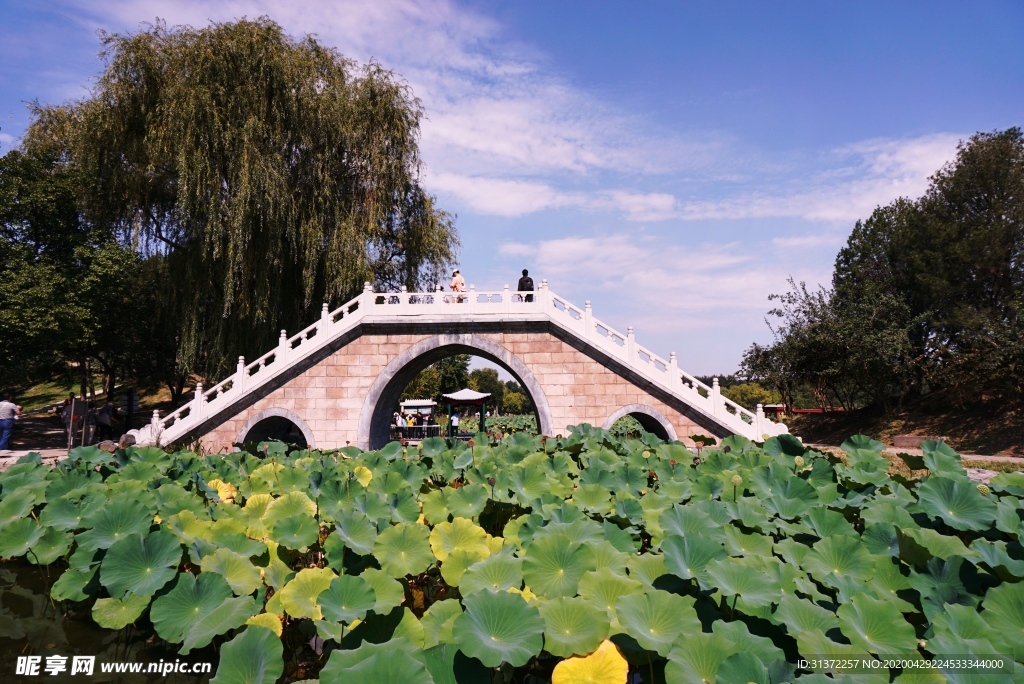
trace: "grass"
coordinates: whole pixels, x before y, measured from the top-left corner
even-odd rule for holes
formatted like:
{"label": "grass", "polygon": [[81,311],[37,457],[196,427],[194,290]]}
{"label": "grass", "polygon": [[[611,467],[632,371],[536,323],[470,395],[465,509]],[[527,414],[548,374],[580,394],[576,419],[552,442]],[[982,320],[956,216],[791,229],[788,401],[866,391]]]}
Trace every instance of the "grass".
{"label": "grass", "polygon": [[[976,468],[1000,472],[1016,472],[1024,469],[1024,464],[1004,461],[995,461],[978,458],[962,458],[962,463],[965,468]],[[909,479],[918,479],[928,474],[928,469],[912,470],[898,454],[886,450],[881,455],[891,462],[888,475],[892,476],[897,474]],[[831,455],[846,463],[846,454],[841,448],[828,446],[816,448],[817,451]]]}
{"label": "grass", "polygon": [[14,401],[22,406],[25,413],[37,410],[53,404],[62,402],[71,391],[77,393],[77,385],[67,378],[55,378],[29,388],[23,392],[19,392]]}

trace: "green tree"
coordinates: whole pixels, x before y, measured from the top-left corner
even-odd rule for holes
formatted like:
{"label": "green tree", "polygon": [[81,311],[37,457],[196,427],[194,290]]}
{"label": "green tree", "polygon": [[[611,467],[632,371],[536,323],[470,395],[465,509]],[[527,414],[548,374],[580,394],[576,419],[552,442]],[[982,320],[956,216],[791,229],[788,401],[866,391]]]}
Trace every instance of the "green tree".
{"label": "green tree", "polygon": [[[438,374],[439,395],[448,394],[467,388],[469,383],[469,364],[470,354],[457,354],[452,356],[442,359],[435,364]],[[437,400],[440,402],[440,395]]]}
{"label": "green tree", "polygon": [[528,413],[526,409],[528,402],[527,398],[522,393],[507,390],[503,397],[503,411],[508,414],[513,415],[522,415]]}
{"label": "green tree", "polygon": [[505,385],[499,378],[497,370],[490,368],[478,368],[470,372],[468,378],[468,387],[476,391],[491,394],[490,407],[497,413],[504,412],[503,401],[505,393]]}
{"label": "green tree", "polygon": [[513,394],[518,394],[522,399],[519,409],[515,410],[509,406],[506,406],[506,412],[513,414],[529,414],[535,412],[535,408],[529,393],[517,382],[513,380],[505,381],[505,397],[509,397]]}
{"label": "green tree", "polygon": [[750,410],[755,410],[758,404],[769,404],[778,403],[781,399],[780,393],[766,388],[757,383],[738,383],[723,390],[722,394],[727,398]]}
{"label": "green tree", "polygon": [[275,23],[262,18],[201,28],[154,26],[133,35],[104,34],[106,66],[89,99],[54,107],[37,107],[25,141],[26,148],[58,155],[85,180],[82,206],[90,223],[109,227],[126,244],[145,256],[162,255],[171,274],[165,299],[176,328],[178,366],[185,372],[218,373],[231,369],[238,354],[255,355],[272,345],[278,329],[295,329],[314,318],[323,300],[339,304],[360,290],[365,280],[387,288],[435,283],[454,258],[458,243],[453,221],[421,187],[418,129],[422,108],[405,83],[376,63],[360,66],[312,38],[292,40]]}

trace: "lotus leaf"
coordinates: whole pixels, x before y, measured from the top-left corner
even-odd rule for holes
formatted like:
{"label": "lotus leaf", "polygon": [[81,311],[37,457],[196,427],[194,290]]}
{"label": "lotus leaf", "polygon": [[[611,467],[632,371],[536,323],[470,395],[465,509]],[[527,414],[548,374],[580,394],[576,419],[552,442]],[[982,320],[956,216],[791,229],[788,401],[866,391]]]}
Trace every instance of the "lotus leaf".
{"label": "lotus leaf", "polygon": [[539,608],[545,623],[545,633],[544,648],[551,654],[564,657],[592,653],[608,635],[610,626],[606,612],[597,608],[582,598],[561,597],[542,603]]}
{"label": "lotus leaf", "polygon": [[982,603],[982,616],[988,625],[1000,635],[1004,643],[1011,648],[1015,661],[1024,662],[1024,583],[1004,583],[988,590]]}
{"label": "lotus leaf", "polygon": [[496,591],[503,591],[513,587],[517,588],[523,583],[522,566],[522,560],[508,553],[497,553],[469,567],[460,579],[459,588],[463,596],[485,589],[490,589]]}
{"label": "lotus leaf", "polygon": [[150,596],[142,596],[130,594],[121,599],[115,598],[98,599],[92,607],[92,617],[99,626],[109,629],[120,630],[130,623],[134,623],[142,614],[150,602]]}
{"label": "lotus leaf", "polygon": [[712,586],[703,588],[717,588],[725,597],[741,596],[746,604],[752,606],[766,606],[779,601],[781,597],[781,590],[770,574],[756,572],[732,558],[713,561],[706,566],[707,583]]}
{"label": "lotus leaf", "polygon": [[285,518],[281,518],[276,521],[271,532],[271,538],[281,545],[287,548],[303,551],[318,540],[320,531],[319,525],[313,517],[302,512]]}
{"label": "lotus leaf", "polygon": [[175,577],[182,554],[180,543],[175,535],[162,530],[151,533],[145,537],[134,534],[122,539],[110,547],[101,565],[100,580],[113,597],[128,592],[142,596],[151,596]]}
{"label": "lotus leaf", "polygon": [[144,535],[150,528],[153,518],[149,510],[139,502],[129,499],[117,499],[92,513],[83,520],[83,526],[90,529],[75,536],[78,547],[86,550],[105,549],[109,548],[122,539],[131,535]]}
{"label": "lotus leaf", "polygon": [[355,620],[361,620],[369,610],[374,608],[376,601],[374,590],[366,580],[360,577],[346,575],[342,575],[331,580],[330,587],[319,595],[318,602],[326,619],[336,622],[351,623]]}
{"label": "lotus leaf", "polygon": [[717,681],[718,670],[728,658],[738,652],[736,645],[722,634],[703,634],[699,630],[678,642],[668,654],[669,660],[665,670],[666,680],[688,684]]}
{"label": "lotus leaf", "polygon": [[771,639],[750,633],[747,623],[737,620],[732,622],[716,621],[712,624],[712,631],[729,639],[736,646],[737,651],[754,655],[766,668],[781,660],[785,661],[785,652],[774,645]]}
{"label": "lotus leaf", "polygon": [[914,528],[896,531],[900,559],[916,565],[922,565],[933,556],[944,560],[956,556],[971,556],[975,555],[959,538],[943,535],[936,531],[929,528]]}
{"label": "lotus leaf", "polygon": [[706,567],[710,562],[725,558],[727,554],[724,548],[716,542],[699,535],[693,534],[683,537],[674,535],[666,537],[662,543],[665,568],[673,574],[683,579],[695,579],[703,575]]}
{"label": "lotus leaf", "polygon": [[820,540],[804,558],[803,567],[818,580],[831,585],[849,578],[861,581],[867,581],[873,576],[875,568],[873,559],[858,538],[841,535]]}
{"label": "lotus leaf", "polygon": [[994,644],[999,643],[1002,638],[1000,634],[991,628],[974,608],[960,605],[947,605],[945,611],[936,615],[933,621],[934,636],[928,641],[928,650],[934,653],[959,653],[985,657],[999,654],[999,650]]}
{"label": "lotus leaf", "polygon": [[377,536],[377,530],[368,518],[354,511],[350,511],[339,517],[336,522],[336,533],[343,543],[347,547],[357,554],[366,555],[372,552],[374,542]]}
{"label": "lotus leaf", "polygon": [[79,529],[83,526],[83,520],[91,514],[97,511],[108,503],[106,496],[95,493],[90,493],[74,498],[65,497],[52,500],[45,507],[40,514],[40,523],[46,526],[68,531]]}
{"label": "lotus leaf", "polygon": [[219,664],[215,675],[210,684],[274,684],[283,673],[283,645],[277,635],[272,631],[264,627],[250,625],[240,634],[222,646]]}
{"label": "lotus leaf", "polygon": [[540,652],[543,642],[544,622],[537,608],[531,606],[520,596],[510,593],[484,590],[464,598],[465,612],[455,620],[453,632],[460,649],[469,656],[477,658],[487,667],[497,667],[504,661],[516,667],[522,665]]}
{"label": "lotus leaf", "polygon": [[552,673],[552,684],[625,684],[628,679],[629,666],[613,642],[606,640],[591,654],[585,657],[577,657],[565,659],[557,664]]}
{"label": "lotus leaf", "polygon": [[424,648],[428,649],[439,644],[447,644],[454,643],[453,629],[455,620],[463,611],[460,602],[454,599],[446,599],[433,603],[423,616],[421,621],[424,631]]}
{"label": "lotus leaf", "polygon": [[99,590],[98,573],[100,567],[96,566],[86,570],[81,570],[70,568],[64,572],[51,588],[51,597],[58,601],[66,600],[77,601],[84,601]]}
{"label": "lotus leaf", "polygon": [[489,496],[489,489],[483,485],[474,484],[455,489],[449,493],[446,499],[447,508],[453,516],[474,519],[483,511]]}
{"label": "lotus leaf", "polygon": [[394,578],[422,572],[428,568],[434,560],[434,556],[430,549],[429,540],[430,531],[425,525],[401,523],[388,528],[378,536],[374,544],[374,554],[383,569]]}
{"label": "lotus leaf", "polygon": [[426,668],[425,662],[414,655],[416,651],[406,639],[395,639],[386,643],[378,644],[364,643],[354,650],[336,650],[332,652],[327,664],[321,671],[319,680],[321,684],[349,684],[354,681],[363,684],[433,684],[433,680]]}
{"label": "lotus leaf", "polygon": [[263,584],[263,579],[258,568],[245,556],[225,548],[222,548],[202,559],[201,567],[204,573],[216,573],[225,579],[236,596],[250,594]]}
{"label": "lotus leaf", "polygon": [[404,639],[416,647],[421,649],[424,644],[424,628],[420,621],[407,606],[402,612],[402,618],[394,630],[392,637],[395,639]]}
{"label": "lotus leaf", "polygon": [[567,543],[556,534],[535,540],[528,548],[523,563],[523,576],[525,581],[531,588],[547,597],[572,596],[576,594],[578,582],[584,573],[595,569],[593,554],[588,547],[578,544]]}
{"label": "lotus leaf", "polygon": [[153,600],[150,616],[157,634],[168,642],[177,643],[182,641],[194,625],[206,615],[220,606],[227,598],[231,597],[231,588],[222,576],[209,572],[202,573],[197,577],[184,571],[176,577],[169,592]]}
{"label": "lotus leaf", "polygon": [[376,600],[373,610],[379,614],[385,614],[393,608],[400,605],[406,599],[402,584],[389,576],[386,572],[372,568],[367,568],[360,576],[369,583],[374,591]]}
{"label": "lotus leaf", "polygon": [[665,560],[662,556],[651,554],[642,555],[631,557],[627,567],[631,578],[638,580],[648,587],[652,587],[657,579],[668,573],[666,566]]}
{"label": "lotus leaf", "polygon": [[[972,543],[971,548],[983,562],[993,569],[995,574],[1004,580],[1015,581],[1024,578],[1024,560],[1015,559],[1010,556],[1008,547],[1006,542],[993,542],[983,539],[979,539]],[[1021,547],[1017,545],[1018,553]]]}
{"label": "lotus leaf", "polygon": [[291,617],[307,617],[317,620],[324,618],[321,609],[317,602],[319,595],[330,587],[332,582],[338,576],[328,568],[306,568],[299,571],[296,576],[281,589],[280,596],[281,604]]}
{"label": "lotus leaf", "polygon": [[186,633],[181,653],[186,654],[193,649],[207,646],[215,636],[224,634],[245,624],[248,619],[259,612],[259,607],[255,599],[250,596],[237,597],[224,599],[219,606],[202,616]]}
{"label": "lotus leaf", "polygon": [[931,476],[918,489],[919,502],[923,510],[933,516],[940,518],[954,529],[980,531],[987,530],[995,520],[997,511],[995,503],[980,494],[974,484],[968,480],[953,479],[946,477]]}
{"label": "lotus leaf", "polygon": [[4,524],[0,529],[0,558],[10,558],[25,555],[31,547],[41,540],[46,530],[34,518],[28,517]]}
{"label": "lotus leaf", "polygon": [[701,633],[701,626],[693,606],[693,599],[676,595],[665,591],[654,590],[645,594],[630,594],[621,596],[617,601],[615,608],[619,623],[642,647],[654,651],[663,656],[667,655],[676,639],[684,634],[689,636]]}
{"label": "lotus leaf", "polygon": [[446,583],[451,586],[459,586],[462,577],[465,572],[475,564],[485,558],[487,555],[476,550],[458,549],[448,555],[445,561],[440,564],[440,572]]}
{"label": "lotus leaf", "polygon": [[299,515],[303,515],[312,518],[316,513],[316,504],[304,492],[292,491],[270,502],[262,516],[262,520],[266,527],[272,530],[278,521]]}
{"label": "lotus leaf", "polygon": [[853,645],[875,654],[891,656],[904,655],[915,652],[917,647],[914,629],[903,617],[897,608],[887,601],[879,600],[862,593],[853,596],[851,601],[840,606],[837,612],[841,630]]}
{"label": "lotus leaf", "polygon": [[468,519],[456,517],[452,522],[443,522],[436,525],[429,535],[431,549],[438,560],[444,562],[450,553],[457,550],[469,551],[482,558],[487,556],[490,552],[487,544],[487,533],[480,527]]}
{"label": "lotus leaf", "polygon": [[717,669],[716,675],[718,681],[727,682],[745,682],[749,684],[770,684],[771,680],[767,669],[764,663],[751,653],[742,651],[733,654],[726,658]]}

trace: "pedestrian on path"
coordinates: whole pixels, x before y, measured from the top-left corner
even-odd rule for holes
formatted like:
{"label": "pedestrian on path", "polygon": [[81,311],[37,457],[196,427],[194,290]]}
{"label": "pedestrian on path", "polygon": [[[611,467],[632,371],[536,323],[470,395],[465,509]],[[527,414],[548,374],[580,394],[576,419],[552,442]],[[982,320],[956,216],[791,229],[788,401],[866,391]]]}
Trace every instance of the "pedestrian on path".
{"label": "pedestrian on path", "polygon": [[518,280],[517,291],[521,293],[526,292],[532,293],[520,297],[527,302],[532,302],[533,298],[534,284],[533,280],[529,275],[527,269],[522,269],[522,277]]}
{"label": "pedestrian on path", "polygon": [[10,394],[5,394],[0,402],[0,451],[6,451],[10,450],[10,442],[15,420],[21,415],[21,406],[14,404]]}

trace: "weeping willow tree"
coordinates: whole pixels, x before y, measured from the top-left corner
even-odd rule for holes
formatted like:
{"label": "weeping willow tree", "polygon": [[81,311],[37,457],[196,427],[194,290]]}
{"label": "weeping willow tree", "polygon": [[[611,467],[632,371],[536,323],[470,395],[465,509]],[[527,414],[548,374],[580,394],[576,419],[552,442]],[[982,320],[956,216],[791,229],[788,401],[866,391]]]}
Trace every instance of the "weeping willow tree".
{"label": "weeping willow tree", "polygon": [[214,374],[233,367],[235,356],[266,351],[283,327],[293,331],[316,317],[322,301],[339,304],[360,290],[365,280],[387,288],[433,284],[454,260],[458,242],[453,220],[421,186],[418,135],[423,109],[404,81],[375,63],[359,65],[310,37],[294,40],[268,19],[212,25],[198,29],[157,24],[131,35],[103,34],[105,68],[89,98],[55,107],[38,106],[24,145],[57,151],[88,180],[82,192],[84,213],[96,224],[106,226],[147,257],[167,260],[166,305],[178,328],[178,363],[183,371]]}

